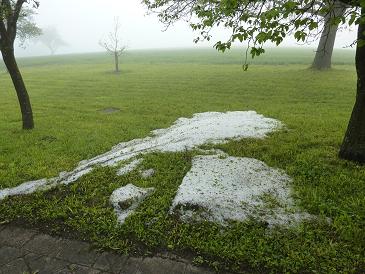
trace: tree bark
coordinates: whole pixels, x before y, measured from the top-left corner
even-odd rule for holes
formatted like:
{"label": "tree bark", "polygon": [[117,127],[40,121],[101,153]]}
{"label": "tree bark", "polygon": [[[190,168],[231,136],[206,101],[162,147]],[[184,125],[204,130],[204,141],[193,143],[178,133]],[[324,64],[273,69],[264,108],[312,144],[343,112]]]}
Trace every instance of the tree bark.
{"label": "tree bark", "polygon": [[115,72],[119,72],[119,57],[117,52],[114,53],[115,61]]}
{"label": "tree bark", "polygon": [[18,99],[22,115],[23,129],[33,129],[34,127],[33,114],[31,105],[28,93],[21,74],[16,61],[13,47],[9,46],[8,47],[4,46],[1,50],[4,62],[10,75],[17,94]]}
{"label": "tree bark", "polygon": [[317,49],[314,61],[311,68],[319,70],[331,69],[332,57],[337,32],[338,30],[338,25],[335,25],[330,21],[334,18],[338,17],[343,16],[344,12],[345,12],[346,8],[342,3],[335,3],[335,5],[332,12],[331,12],[325,16],[325,23]]}
{"label": "tree bark", "polygon": [[[339,154],[341,158],[358,162],[365,163],[365,46],[359,46],[358,44],[356,52],[356,59],[357,81],[357,93],[356,100],[347,130]],[[360,23],[358,30],[358,41],[364,41],[359,44],[362,44],[365,40],[365,23]],[[365,16],[365,9],[362,9],[362,16]]]}
{"label": "tree bark", "polygon": [[337,32],[338,28],[338,26],[333,26],[335,25],[330,26],[330,24],[326,22],[326,24],[321,36],[314,60],[312,66],[313,69],[321,70],[330,69],[331,67],[331,63],[334,46]]}

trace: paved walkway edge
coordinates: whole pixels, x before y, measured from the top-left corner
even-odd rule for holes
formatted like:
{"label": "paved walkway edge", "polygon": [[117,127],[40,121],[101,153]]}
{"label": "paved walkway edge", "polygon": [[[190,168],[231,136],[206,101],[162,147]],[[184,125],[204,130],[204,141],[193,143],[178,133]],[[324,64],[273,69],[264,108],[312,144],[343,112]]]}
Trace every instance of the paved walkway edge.
{"label": "paved walkway edge", "polygon": [[97,274],[101,273],[132,274],[206,274],[214,272],[205,269],[196,267],[184,260],[173,260],[168,258],[156,257],[150,257],[142,258],[119,255],[109,252],[98,252],[92,249],[89,243],[49,236],[36,230],[22,228],[9,225],[0,225],[0,274],[22,274],[26,273],[33,274],[81,274],[86,273]]}

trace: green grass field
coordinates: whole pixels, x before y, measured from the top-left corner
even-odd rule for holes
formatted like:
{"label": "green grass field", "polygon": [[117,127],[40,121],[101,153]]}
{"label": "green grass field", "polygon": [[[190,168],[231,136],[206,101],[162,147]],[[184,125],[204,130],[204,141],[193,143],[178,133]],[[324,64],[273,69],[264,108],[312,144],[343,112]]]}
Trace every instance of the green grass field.
{"label": "green grass field", "polygon": [[[156,175],[144,180],[135,172],[118,178],[114,168],[99,168],[70,185],[27,196],[10,198],[0,202],[0,223],[12,223],[38,227],[49,232],[87,240],[99,247],[122,253],[150,255],[164,249],[186,256],[194,256],[196,263],[207,264],[214,268],[258,272],[274,272],[359,273],[365,269],[365,167],[336,158],[355,99],[356,79],[354,65],[354,52],[345,50],[335,52],[334,67],[331,71],[317,72],[308,69],[314,54],[312,49],[268,50],[266,55],[254,61],[247,72],[242,72],[243,52],[237,50],[224,54],[208,50],[130,51],[122,60],[122,73],[118,75],[111,72],[113,68],[112,59],[105,54],[92,54],[29,58],[19,60],[32,102],[35,116],[36,130],[22,132],[18,103],[9,77],[0,65],[1,96],[0,115],[0,188],[17,186],[23,182],[57,175],[60,171],[71,170],[79,161],[103,153],[119,142],[147,136],[152,129],[169,127],[178,117],[188,117],[197,112],[216,111],[251,110],[283,121],[287,128],[263,140],[243,140],[217,146],[231,155],[258,158],[273,167],[284,169],[293,179],[296,203],[310,213],[332,218],[331,224],[308,222],[292,229],[277,228],[270,231],[264,224],[253,221],[232,224],[224,228],[211,223],[183,224],[168,214],[169,207],[178,187],[189,168],[195,152],[173,153],[155,153],[147,156],[143,163],[145,167],[157,169]],[[156,191],[123,226],[118,226],[113,210],[108,201],[113,190],[130,182],[143,187],[155,186]],[[108,114],[99,111],[109,107],[120,108],[120,112]]]}

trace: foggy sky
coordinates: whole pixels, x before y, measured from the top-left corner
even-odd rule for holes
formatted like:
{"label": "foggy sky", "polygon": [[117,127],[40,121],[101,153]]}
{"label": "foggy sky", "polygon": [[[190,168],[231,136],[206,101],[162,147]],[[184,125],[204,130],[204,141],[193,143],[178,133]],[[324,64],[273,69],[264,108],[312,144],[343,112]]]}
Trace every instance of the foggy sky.
{"label": "foggy sky", "polygon": [[[57,51],[58,54],[70,53],[93,52],[104,51],[98,44],[100,39],[107,35],[113,26],[114,17],[118,17],[122,27],[122,36],[125,44],[131,49],[180,48],[203,47],[212,47],[215,41],[228,37],[230,31],[220,30],[216,30],[212,41],[196,44],[192,42],[196,36],[186,22],[180,22],[171,27],[167,31],[163,31],[164,27],[158,20],[156,14],[146,15],[146,8],[137,0],[41,0],[37,15],[35,17],[36,21],[40,27],[46,28],[51,26],[56,27],[61,36],[70,45]],[[29,43],[26,49],[17,48],[17,55],[20,56],[49,54],[47,49],[39,44]],[[356,34],[356,28],[350,30],[346,30],[340,33],[337,38],[336,47],[341,48],[350,44],[355,40]],[[288,39],[281,45],[286,47],[298,46],[293,39]],[[316,42],[308,46],[316,47]]]}

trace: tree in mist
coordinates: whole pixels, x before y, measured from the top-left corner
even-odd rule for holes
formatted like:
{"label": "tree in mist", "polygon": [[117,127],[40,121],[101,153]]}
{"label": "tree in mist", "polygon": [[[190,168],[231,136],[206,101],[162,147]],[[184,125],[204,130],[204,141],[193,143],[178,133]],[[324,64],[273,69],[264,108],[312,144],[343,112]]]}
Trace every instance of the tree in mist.
{"label": "tree in mist", "polygon": [[[323,29],[326,19],[331,15],[331,25],[358,25],[358,38],[354,43],[356,47],[357,94],[355,104],[339,154],[341,158],[365,163],[365,0],[344,0],[338,1],[348,6],[344,14],[335,14],[337,0],[284,0],[280,1],[238,0],[234,1],[198,0],[182,0],[178,1],[172,0],[142,0],[148,9],[158,13],[160,20],[168,26],[181,19],[188,20],[192,28],[199,32],[199,36],[195,41],[212,39],[211,29],[216,26],[224,26],[232,31],[227,41],[219,41],[214,45],[217,50],[224,51],[231,48],[233,41],[248,42],[247,52],[253,57],[257,56],[265,52],[264,47],[265,42],[272,42],[279,46],[286,36],[293,34],[296,40],[304,42]],[[247,70],[249,65],[245,64],[243,69]]]}
{"label": "tree in mist", "polygon": [[339,25],[336,21],[337,18],[341,18],[345,13],[348,6],[340,1],[334,1],[332,10],[323,15],[324,19],[324,25],[316,52],[314,60],[312,64],[311,68],[319,70],[331,69],[333,51],[337,33]]}
{"label": "tree in mist", "polygon": [[29,9],[38,8],[40,2],[33,0],[19,0],[15,1],[7,0],[1,0],[0,5],[0,49],[4,62],[9,73],[16,91],[22,115],[23,129],[33,129],[34,127],[33,113],[28,93],[20,71],[17,64],[14,51],[14,44],[17,34],[21,40],[33,35],[36,34],[35,27],[27,18],[26,14]]}
{"label": "tree in mist", "polygon": [[50,54],[53,55],[56,53],[59,48],[68,46],[68,44],[64,41],[59,33],[55,27],[47,27],[42,30],[42,35],[38,36],[35,40],[38,42],[42,44],[50,50]]}
{"label": "tree in mist", "polygon": [[114,27],[113,31],[109,33],[107,38],[99,41],[100,46],[101,46],[109,53],[114,56],[115,68],[115,72],[119,72],[120,71],[119,66],[119,58],[123,53],[126,49],[126,45],[123,45],[122,40],[120,34],[120,30],[121,26],[118,18],[114,18]]}

